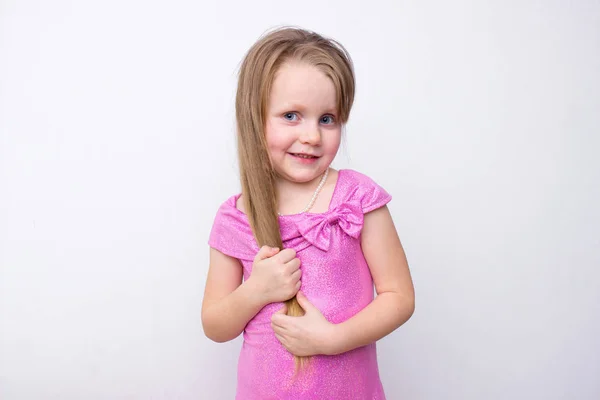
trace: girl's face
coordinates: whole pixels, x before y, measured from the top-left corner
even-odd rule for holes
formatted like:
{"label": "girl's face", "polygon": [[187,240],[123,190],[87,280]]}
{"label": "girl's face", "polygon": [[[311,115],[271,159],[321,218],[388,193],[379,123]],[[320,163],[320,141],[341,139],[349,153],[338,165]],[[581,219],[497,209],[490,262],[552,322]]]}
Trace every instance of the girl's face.
{"label": "girl's face", "polygon": [[309,182],[320,177],[330,165],[337,153],[341,138],[341,125],[338,120],[335,89],[331,80],[322,72],[310,64],[299,62],[289,62],[282,65],[275,77],[272,87],[267,111],[265,131],[268,150],[273,166],[278,175],[291,182],[300,183]]}

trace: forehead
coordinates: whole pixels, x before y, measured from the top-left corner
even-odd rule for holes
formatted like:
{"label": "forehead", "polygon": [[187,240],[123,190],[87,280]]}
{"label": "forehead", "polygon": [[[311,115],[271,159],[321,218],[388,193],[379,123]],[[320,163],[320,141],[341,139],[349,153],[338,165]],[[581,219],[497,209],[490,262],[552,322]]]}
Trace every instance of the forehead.
{"label": "forehead", "polygon": [[313,109],[325,109],[333,111],[336,107],[336,94],[335,87],[331,79],[320,70],[309,64],[296,62],[283,64],[276,74],[273,83],[271,90],[269,103],[271,107],[283,107],[295,105]]}

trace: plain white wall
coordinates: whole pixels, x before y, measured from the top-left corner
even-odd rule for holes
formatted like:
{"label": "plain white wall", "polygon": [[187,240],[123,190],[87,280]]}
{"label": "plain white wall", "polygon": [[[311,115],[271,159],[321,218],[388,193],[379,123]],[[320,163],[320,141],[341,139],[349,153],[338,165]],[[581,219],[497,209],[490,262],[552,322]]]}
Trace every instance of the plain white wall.
{"label": "plain white wall", "polygon": [[600,399],[600,161],[600,4],[596,1],[385,1],[237,1],[109,1],[99,2],[2,0],[0,4],[0,393],[2,400],[57,399],[233,399],[240,340],[218,346],[202,336],[200,311],[208,258],[207,239],[217,205],[238,190],[233,118],[236,69],[245,52],[264,30],[282,24],[299,25],[336,38],[348,48],[357,66],[357,96],[344,147],[334,166],[366,172],[395,196],[390,207],[407,252],[418,296],[414,318],[379,344],[381,376],[389,399]]}

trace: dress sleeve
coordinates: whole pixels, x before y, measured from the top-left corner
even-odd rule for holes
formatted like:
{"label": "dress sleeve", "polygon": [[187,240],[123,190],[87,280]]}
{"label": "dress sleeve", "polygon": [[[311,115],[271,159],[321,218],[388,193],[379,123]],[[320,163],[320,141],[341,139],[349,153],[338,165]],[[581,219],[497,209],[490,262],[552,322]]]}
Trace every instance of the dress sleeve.
{"label": "dress sleeve", "polygon": [[365,175],[352,170],[356,186],[353,195],[355,198],[359,199],[364,214],[384,206],[391,201],[392,197],[389,193],[372,179]]}
{"label": "dress sleeve", "polygon": [[253,239],[252,232],[246,221],[225,202],[217,212],[209,236],[208,245],[226,255],[242,260],[252,260],[257,251],[255,242]]}

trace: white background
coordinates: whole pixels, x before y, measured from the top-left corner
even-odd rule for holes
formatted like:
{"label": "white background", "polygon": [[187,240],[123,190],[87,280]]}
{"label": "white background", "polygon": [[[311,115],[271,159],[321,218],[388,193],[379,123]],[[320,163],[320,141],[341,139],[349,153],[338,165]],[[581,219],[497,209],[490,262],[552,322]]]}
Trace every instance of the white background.
{"label": "white background", "polygon": [[380,371],[388,399],[600,399],[600,161],[600,3],[596,1],[302,1],[88,1],[1,0],[0,11],[0,398],[4,400],[39,399],[233,399],[240,339],[220,346],[203,337],[199,313],[207,268],[209,231],[219,203],[238,191],[233,112],[237,67],[245,52],[263,31],[280,24],[299,25],[338,39],[349,49],[357,69],[357,97],[345,141],[334,167],[355,169],[372,177],[395,197],[390,207],[408,255],[417,294],[416,313],[408,323],[379,343]]}

